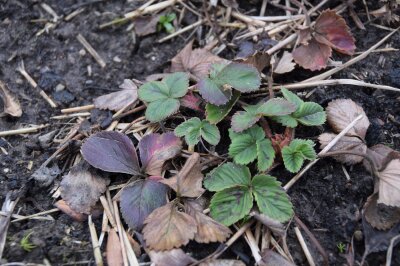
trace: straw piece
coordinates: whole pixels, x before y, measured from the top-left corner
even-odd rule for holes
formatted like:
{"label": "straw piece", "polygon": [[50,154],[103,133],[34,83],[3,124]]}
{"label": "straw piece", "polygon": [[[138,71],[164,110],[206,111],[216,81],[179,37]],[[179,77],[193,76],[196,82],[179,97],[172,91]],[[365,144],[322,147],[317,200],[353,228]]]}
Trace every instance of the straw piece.
{"label": "straw piece", "polygon": [[84,47],[94,58],[99,65],[103,68],[106,66],[106,63],[97,52],[89,43],[81,34],[78,34],[76,38]]}

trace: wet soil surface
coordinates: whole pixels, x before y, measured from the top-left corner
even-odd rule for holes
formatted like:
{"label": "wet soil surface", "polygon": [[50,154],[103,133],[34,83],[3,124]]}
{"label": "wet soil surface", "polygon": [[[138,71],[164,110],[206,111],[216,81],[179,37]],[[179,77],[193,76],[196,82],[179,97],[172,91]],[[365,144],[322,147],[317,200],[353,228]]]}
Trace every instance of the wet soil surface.
{"label": "wet soil surface", "polygon": [[[51,120],[50,117],[59,114],[61,108],[91,104],[94,97],[115,91],[125,78],[143,79],[150,74],[161,73],[169,66],[169,60],[186,44],[188,35],[183,35],[160,45],[156,41],[166,33],[159,33],[143,38],[134,38],[125,26],[99,30],[97,26],[138,7],[137,1],[89,1],[93,4],[82,5],[80,1],[69,0],[63,1],[46,1],[59,15],[66,15],[83,6],[84,11],[70,21],[60,21],[54,28],[37,35],[46,24],[31,21],[40,18],[50,18],[37,1],[0,1],[0,77],[19,98],[23,109],[23,115],[20,119],[0,118],[0,131],[19,128],[31,124],[49,124],[41,133],[0,138],[0,145],[8,154],[0,153],[0,202],[4,201],[7,192],[25,187],[26,192],[17,204],[16,211],[23,216],[54,208],[49,188],[41,188],[28,178],[56,149],[55,145],[48,147],[39,141],[38,137],[52,131],[71,126],[69,120]],[[360,166],[346,167],[351,180],[347,180],[341,165],[329,158],[319,162],[298,181],[289,192],[295,207],[296,214],[314,234],[328,253],[331,266],[346,263],[336,247],[340,243],[348,244],[355,231],[361,231],[360,211],[366,199],[373,192],[373,178]],[[82,263],[94,264],[93,253],[87,224],[73,221],[68,215],[53,212],[54,221],[28,220],[11,224],[7,236],[7,241],[2,263],[9,262],[43,263],[44,258],[55,265]],[[325,107],[330,100],[340,98],[351,98],[364,108],[371,122],[367,138],[368,145],[383,143],[400,151],[400,97],[398,93],[348,86],[316,87],[309,99],[317,102]],[[372,54],[360,62],[335,75],[334,78],[352,78],[356,76],[367,82],[400,87],[400,52],[387,52]],[[389,32],[369,25],[366,31],[358,30],[352,21],[348,19],[356,39],[358,51],[364,51],[383,38]],[[59,109],[52,109],[16,70],[21,61],[38,85],[58,103]],[[225,257],[239,257],[249,264],[253,264],[251,253],[245,242],[240,240],[226,253]],[[103,70],[83,48],[75,37],[81,33],[105,60],[107,64]],[[288,240],[290,250],[297,264],[306,265],[306,260],[291,227]],[[218,245],[202,245],[190,244],[187,249],[195,258],[202,258],[213,251]],[[297,69],[293,73],[279,77],[276,81],[289,83],[302,80],[316,74]],[[295,133],[299,137],[315,139],[321,132],[330,129],[326,127],[301,129]],[[376,253],[367,259],[368,265],[381,265],[385,260],[385,253]],[[20,240],[32,231],[30,241],[37,247],[28,252],[21,247]],[[285,184],[292,176],[281,169],[276,169],[273,174]],[[358,261],[363,252],[363,239],[358,237],[355,241],[356,257]],[[400,34],[396,33],[387,43],[392,47],[400,49]],[[399,248],[393,258],[394,265],[400,265]],[[335,54],[334,60],[347,61],[349,57],[341,57]],[[377,64],[382,56],[386,61],[382,64]],[[100,227],[101,217],[94,222]],[[312,251],[315,258],[319,257],[316,251]],[[241,8],[252,8],[245,4]],[[30,161],[33,165],[29,171]]]}

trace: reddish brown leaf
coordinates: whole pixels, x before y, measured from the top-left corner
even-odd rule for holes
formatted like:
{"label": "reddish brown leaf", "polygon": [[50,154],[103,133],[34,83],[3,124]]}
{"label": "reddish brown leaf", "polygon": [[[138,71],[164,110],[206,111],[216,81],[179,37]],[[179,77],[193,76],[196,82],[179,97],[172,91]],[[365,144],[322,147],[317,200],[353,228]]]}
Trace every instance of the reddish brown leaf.
{"label": "reddish brown leaf", "polygon": [[64,213],[66,214],[75,220],[79,222],[82,222],[86,220],[88,216],[85,214],[77,212],[71,209],[71,207],[63,200],[58,200],[55,204],[54,202],[55,207],[56,207]]}
{"label": "reddish brown leaf", "polygon": [[[330,151],[349,151],[358,152],[363,154],[367,154],[367,146],[360,138],[356,137],[343,136],[331,149]],[[345,164],[353,165],[362,162],[364,158],[360,156],[347,154],[333,156],[333,158],[342,163],[347,163]],[[320,148],[322,149],[326,147],[337,135],[332,133],[322,133],[318,138],[321,145]]]}
{"label": "reddish brown leaf", "polygon": [[193,200],[189,200],[184,202],[188,213],[191,216],[196,220],[197,224],[197,232],[195,235],[195,239],[198,243],[202,243],[219,242],[223,243],[231,233],[231,230],[227,227],[217,222],[208,216],[203,213],[203,209],[200,204]]}
{"label": "reddish brown leaf", "polygon": [[157,176],[161,176],[164,163],[168,160],[173,158],[180,153],[182,147],[182,143],[180,138],[176,137],[172,131],[168,133],[160,134],[155,134],[155,133],[144,136],[139,143],[140,159],[141,157],[142,166],[147,174]]}
{"label": "reddish brown leaf", "polygon": [[369,224],[375,228],[379,230],[386,230],[392,227],[400,221],[400,209],[386,206],[382,204],[378,204],[378,195],[379,194],[375,193],[368,198],[365,204],[363,209],[365,217]]}
{"label": "reddish brown leaf", "polygon": [[134,22],[135,27],[135,31],[138,36],[144,36],[149,35],[156,32],[157,30],[157,25],[159,21],[161,15],[154,15],[150,16],[141,16],[135,19]]}
{"label": "reddish brown leaf", "polygon": [[368,128],[370,123],[362,107],[358,105],[350,99],[338,99],[330,102],[326,108],[327,120],[330,125],[335,133],[339,133],[351,123],[355,118],[361,114],[363,115],[363,118],[351,129],[345,134],[348,136],[357,136],[364,140]]}
{"label": "reddish brown leaf", "polygon": [[106,109],[116,111],[118,111],[128,106],[133,107],[137,102],[138,96],[137,87],[135,83],[131,80],[125,79],[123,84],[119,87],[123,89],[122,90],[108,94],[97,97],[94,101],[95,107],[101,109]]}
{"label": "reddish brown leaf", "polygon": [[293,52],[293,57],[296,63],[305,69],[309,69],[313,71],[317,70],[321,70],[327,66],[327,62],[332,53],[332,49],[327,45],[317,42],[314,38],[310,40],[308,45],[302,45],[296,48]]}
{"label": "reddish brown leaf", "polygon": [[304,45],[308,45],[310,40],[312,39],[312,31],[309,26],[299,30],[299,43]]}
{"label": "reddish brown leaf", "polygon": [[294,266],[294,264],[288,261],[283,257],[279,254],[271,250],[267,249],[263,250],[261,255],[262,257],[262,261],[258,264],[261,266]]}
{"label": "reddish brown leaf", "polygon": [[350,30],[345,21],[342,17],[332,10],[325,10],[321,14],[316,21],[315,28],[315,32],[314,36],[317,41],[321,43],[325,44],[331,47],[339,52],[350,55],[354,54],[356,48],[355,44],[355,40],[351,34]]}
{"label": "reddish brown leaf", "polygon": [[213,54],[205,49],[192,49],[193,41],[190,41],[171,61],[171,72],[188,72],[192,74],[198,78],[206,77],[208,75],[210,68],[213,63],[223,63],[228,61],[219,57]]}
{"label": "reddish brown leaf", "polygon": [[108,265],[123,265],[123,260],[122,251],[119,238],[114,228],[111,228],[108,235],[106,251],[107,257],[107,261]]}
{"label": "reddish brown leaf", "polygon": [[198,153],[193,153],[187,160],[185,164],[177,175],[172,177],[168,179],[164,179],[159,182],[161,182],[168,185],[177,192],[178,195],[184,197],[198,197],[206,191],[202,188],[203,174],[201,173],[200,156]]}
{"label": "reddish brown leaf", "polygon": [[148,255],[149,255],[152,263],[156,266],[172,266],[170,265],[179,266],[186,266],[192,263],[196,262],[197,261],[188,255],[189,254],[184,253],[182,249],[171,249],[173,250],[163,251],[156,251],[152,250],[148,251]]}
{"label": "reddish brown leaf", "polygon": [[196,96],[192,91],[188,91],[188,92],[185,96],[180,99],[180,102],[182,106],[190,109],[193,110],[201,112],[203,112],[205,111],[201,108],[200,107],[202,101],[200,97]]}
{"label": "reddish brown leaf", "polygon": [[18,99],[11,93],[7,87],[7,85],[1,81],[0,82],[0,99],[1,97],[3,102],[4,108],[3,113],[5,113],[15,117],[20,117],[22,114],[22,110]]}
{"label": "reddish brown leaf", "polygon": [[196,220],[187,214],[179,211],[175,203],[171,202],[155,210],[149,215],[145,221],[145,226],[143,230],[144,238],[148,247],[157,251],[168,250],[179,247],[188,243],[190,239],[193,239],[197,230]]}

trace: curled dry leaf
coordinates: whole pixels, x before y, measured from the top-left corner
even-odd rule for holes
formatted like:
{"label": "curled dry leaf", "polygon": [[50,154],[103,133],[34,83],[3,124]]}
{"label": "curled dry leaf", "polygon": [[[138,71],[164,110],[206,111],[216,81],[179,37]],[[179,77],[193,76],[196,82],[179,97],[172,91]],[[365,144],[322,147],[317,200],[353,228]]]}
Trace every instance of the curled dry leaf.
{"label": "curled dry leaf", "polygon": [[293,61],[293,57],[292,53],[285,51],[284,52],[281,58],[276,64],[274,67],[274,73],[281,74],[290,72],[294,69],[296,64]]}
{"label": "curled dry leaf", "polygon": [[216,260],[211,260],[200,263],[199,266],[244,266],[247,265],[243,262],[239,260],[220,259],[214,259]]}
{"label": "curled dry leaf", "polygon": [[82,222],[86,220],[87,220],[87,215],[73,210],[64,200],[59,200],[53,204],[56,207],[64,213],[66,214],[75,220],[75,221]]}
{"label": "curled dry leaf", "polygon": [[137,86],[132,80],[125,79],[123,83],[120,87],[122,90],[108,94],[97,97],[94,101],[95,107],[99,109],[106,109],[114,111],[118,111],[128,106],[133,107],[137,102],[138,97]]}
{"label": "curled dry leaf", "polygon": [[193,153],[186,161],[185,165],[182,168],[177,175],[172,177],[168,179],[163,179],[161,182],[171,187],[179,196],[186,197],[198,197],[206,191],[202,188],[203,174],[201,173],[200,156],[198,153]]}
{"label": "curled dry leaf", "polygon": [[387,230],[391,228],[396,224],[400,222],[400,209],[393,207],[389,207],[382,204],[378,204],[378,195],[379,194],[375,193],[368,198],[365,204],[363,209],[365,218],[370,225],[375,228],[379,230]]}
{"label": "curled dry leaf", "polygon": [[288,261],[283,257],[279,254],[273,251],[268,249],[264,249],[261,254],[262,258],[261,262],[258,264],[261,266],[294,266],[294,264]]}
{"label": "curled dry leaf", "polygon": [[167,201],[167,195],[168,187],[165,185],[157,181],[155,177],[151,177],[145,180],[139,180],[127,186],[122,190],[121,195],[121,202],[120,206],[122,215],[129,227],[135,230],[141,230],[143,226],[143,222],[150,213],[157,208],[163,206]]}
{"label": "curled dry leaf", "polygon": [[266,67],[270,65],[270,61],[271,57],[266,51],[274,45],[274,41],[270,39],[262,39],[259,43],[255,44],[247,41],[242,43],[239,48],[239,51],[235,58],[235,61],[240,63],[249,64],[255,67],[260,72]]}
{"label": "curled dry leaf", "polygon": [[144,238],[148,247],[157,251],[169,250],[175,248],[185,245],[192,239],[197,231],[197,225],[195,219],[189,215],[178,210],[176,205],[173,201],[164,206],[156,209],[149,215],[145,221],[145,226],[143,230]]}
{"label": "curled dry leaf", "polygon": [[229,61],[216,56],[206,49],[192,49],[193,41],[190,41],[171,61],[171,72],[188,72],[195,76],[195,77],[200,78],[207,76],[213,63],[225,63]]}
{"label": "curled dry leaf", "polygon": [[99,172],[92,168],[86,163],[83,161],[71,168],[68,174],[64,176],[60,184],[61,197],[65,200],[70,207],[74,210],[81,213],[90,214],[92,206],[94,206],[100,197],[102,193],[104,193],[110,181],[108,178],[101,176]]}
{"label": "curled dry leaf", "polygon": [[81,148],[81,152],[85,160],[94,167],[105,171],[119,173],[124,173],[134,175],[138,174],[140,170],[138,159],[135,148],[133,144],[127,135],[117,132],[111,132],[103,131],[89,137],[84,143]]}
{"label": "curled dry leaf", "polygon": [[[363,154],[367,154],[367,146],[360,138],[356,137],[343,136],[331,149],[330,151],[349,151],[358,152]],[[360,156],[348,154],[333,156],[333,158],[342,163],[353,165],[362,162],[364,158]],[[321,149],[325,148],[337,135],[332,133],[322,133],[318,138],[321,145]]]}
{"label": "curled dry leaf", "polygon": [[327,120],[330,125],[333,129],[335,133],[339,133],[346,127],[356,118],[362,113],[363,117],[353,128],[348,131],[347,136],[357,136],[364,140],[368,128],[370,124],[369,120],[364,111],[363,108],[350,99],[338,99],[330,102],[326,108]]}
{"label": "curled dry leaf", "polygon": [[157,14],[159,15],[145,16],[141,16],[135,19],[134,22],[135,27],[135,31],[138,36],[146,36],[156,32],[157,30],[157,25],[160,19],[161,14]]}
{"label": "curled dry leaf", "polygon": [[21,106],[17,97],[12,94],[7,87],[7,85],[1,81],[0,82],[0,98],[2,98],[4,107],[3,113],[16,117],[20,117],[22,115],[22,111]]}
{"label": "curled dry leaf", "polygon": [[330,57],[332,53],[332,49],[328,46],[324,44],[318,43],[314,38],[309,41],[308,45],[302,45],[296,48],[293,52],[293,57],[296,63],[302,67],[306,69],[310,69],[312,71],[320,70],[325,68],[327,66],[327,62]]}
{"label": "curled dry leaf", "polygon": [[182,148],[182,143],[180,138],[176,137],[173,132],[170,132],[162,134],[157,134],[155,133],[147,135],[143,137],[139,144],[140,158],[141,158],[142,166],[145,172],[150,175],[157,176],[161,176],[164,163],[168,160],[173,158],[179,154]]}
{"label": "curled dry leaf", "polygon": [[196,201],[190,200],[185,201],[185,206],[188,214],[196,220],[197,224],[197,232],[195,235],[194,239],[199,243],[221,242],[222,244],[226,240],[231,233],[231,230],[227,227],[217,222],[207,215],[203,214],[203,209],[201,205]]}
{"label": "curled dry leaf", "polygon": [[[400,153],[383,144],[378,144],[371,147],[367,150],[367,154],[372,160],[375,166],[378,170],[380,170],[384,169],[389,162],[394,159],[400,159]],[[364,162],[364,167],[370,172],[371,172],[369,162],[365,161]]]}
{"label": "curled dry leaf", "polygon": [[196,262],[196,260],[191,257],[187,254],[181,249],[171,249],[173,250],[163,251],[158,251],[150,250],[147,252],[150,257],[152,263],[156,266],[172,266],[170,265],[179,266],[186,266],[192,263]]}
{"label": "curled dry leaf", "polygon": [[378,202],[387,205],[387,206],[400,207],[400,159],[398,158],[390,161],[383,170],[379,171],[378,176],[379,174],[379,195]]}
{"label": "curled dry leaf", "polygon": [[107,261],[108,265],[123,265],[123,259],[121,246],[119,238],[114,228],[111,228],[109,231],[107,241],[106,251]]}
{"label": "curled dry leaf", "polygon": [[255,211],[250,212],[250,216],[253,216],[264,225],[270,229],[273,233],[279,236],[284,236],[286,233],[285,226],[280,222],[276,220],[272,219],[265,215]]}

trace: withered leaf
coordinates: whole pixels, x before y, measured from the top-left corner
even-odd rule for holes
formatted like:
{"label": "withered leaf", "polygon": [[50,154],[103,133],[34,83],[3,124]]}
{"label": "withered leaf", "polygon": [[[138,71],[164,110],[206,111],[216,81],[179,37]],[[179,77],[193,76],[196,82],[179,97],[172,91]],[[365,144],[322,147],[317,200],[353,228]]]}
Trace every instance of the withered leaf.
{"label": "withered leaf", "polygon": [[157,25],[160,19],[160,15],[153,15],[151,16],[141,16],[135,19],[134,22],[135,27],[135,31],[138,36],[146,36],[156,32],[157,30]]}
{"label": "withered leaf", "polygon": [[203,214],[203,209],[201,205],[197,202],[193,200],[185,200],[185,206],[187,210],[187,213],[195,219],[197,223],[197,232],[194,239],[199,243],[219,242],[223,243],[231,233],[231,230],[227,227],[217,222],[207,215]]}
{"label": "withered leaf", "polygon": [[285,51],[282,56],[280,60],[277,62],[275,67],[274,68],[274,73],[281,74],[290,72],[294,69],[296,64],[293,61],[293,57],[292,53]]}
{"label": "withered leaf", "polygon": [[122,190],[121,195],[121,202],[120,206],[122,215],[129,227],[135,230],[141,230],[143,226],[143,222],[150,213],[157,208],[163,206],[166,202],[168,187],[153,178],[148,178],[145,180],[139,180],[127,186]]}
{"label": "withered leaf", "polygon": [[87,215],[73,210],[64,200],[59,200],[53,204],[56,207],[64,213],[66,214],[75,220],[75,221],[82,222],[86,220],[87,220]]}
{"label": "withered leaf", "polygon": [[22,111],[20,103],[16,96],[11,93],[7,87],[7,85],[1,81],[0,82],[0,99],[1,97],[4,105],[4,109],[3,112],[7,114],[15,117],[19,117],[22,115]]}
{"label": "withered leaf", "polygon": [[378,201],[378,195],[379,194],[375,193],[368,198],[365,204],[363,209],[365,218],[370,225],[379,230],[385,230],[389,229],[399,222],[400,222],[400,209],[393,207],[389,207],[382,204],[378,204],[377,199]]}
{"label": "withered leaf", "polygon": [[133,107],[136,102],[138,98],[137,85],[133,81],[129,79],[125,79],[123,83],[120,87],[122,90],[114,92],[104,95],[98,97],[94,100],[94,104],[96,108],[101,109],[106,109],[114,111],[118,111],[128,106]]}
{"label": "withered leaf", "polygon": [[333,129],[335,133],[339,133],[361,114],[364,116],[353,128],[348,131],[347,136],[357,136],[364,140],[368,128],[370,124],[369,120],[364,111],[363,108],[350,99],[338,99],[330,102],[326,108],[327,120],[330,125]]}
{"label": "withered leaf", "polygon": [[61,171],[56,163],[50,167],[46,166],[42,166],[37,169],[32,175],[33,178],[38,182],[39,186],[41,186],[45,187],[50,185],[61,172]]}
{"label": "withered leaf", "polygon": [[250,216],[253,216],[264,225],[270,229],[273,233],[279,236],[283,236],[286,234],[285,227],[282,223],[273,219],[272,219],[265,215],[255,211],[250,212]]}
{"label": "withered leaf", "polygon": [[[347,136],[343,136],[329,151],[349,151],[358,152],[362,154],[367,154],[367,146],[361,139],[357,137]],[[353,165],[362,162],[364,158],[360,156],[348,154],[344,154],[342,155],[333,156],[333,158],[342,163]],[[332,133],[322,133],[318,138],[321,145],[321,149],[325,148],[337,135]]]}
{"label": "withered leaf", "polygon": [[355,44],[355,40],[351,34],[349,28],[346,23],[344,19],[333,10],[324,10],[321,14],[316,21],[314,38],[319,42],[327,45],[331,47],[339,52],[350,55],[354,54],[356,48]]}
{"label": "withered leaf", "polygon": [[283,257],[279,254],[271,250],[267,249],[266,249],[264,250],[263,250],[261,255],[262,257],[262,261],[258,264],[261,266],[293,266],[296,265],[288,261]]}
{"label": "withered leaf", "polygon": [[384,204],[388,206],[400,207],[400,159],[394,159],[389,162],[383,170],[379,171],[379,194],[378,203]]}
{"label": "withered leaf", "polygon": [[123,259],[121,246],[119,238],[114,228],[111,228],[108,234],[106,250],[107,261],[108,265],[123,265]]}
{"label": "withered leaf", "polygon": [[196,260],[191,257],[187,254],[181,249],[171,249],[173,250],[163,251],[158,251],[150,250],[148,251],[148,255],[149,255],[152,263],[156,266],[172,266],[170,265],[179,266],[186,266],[194,262],[196,262]]}
{"label": "withered leaf", "polygon": [[312,71],[321,70],[327,66],[327,62],[332,53],[332,49],[328,46],[324,44],[318,43],[313,37],[307,45],[302,45],[296,48],[293,52],[293,57],[296,63],[302,67],[306,69],[310,69]]}
{"label": "withered leaf", "polygon": [[223,63],[228,61],[213,54],[205,48],[199,49],[192,49],[193,41],[191,41],[171,60],[171,72],[188,72],[192,74],[198,78],[206,77],[208,75],[211,65],[215,63]]}
{"label": "withered leaf", "polygon": [[149,215],[145,221],[145,226],[143,230],[144,238],[148,247],[157,251],[168,250],[179,247],[188,243],[191,238],[192,240],[197,230],[197,225],[195,219],[183,212],[180,212],[174,202],[171,202],[155,210]]}
{"label": "withered leaf", "polygon": [[[378,144],[371,147],[367,150],[367,154],[372,160],[378,171],[384,169],[388,163],[392,160],[397,158],[400,159],[400,153],[383,144]],[[364,164],[365,168],[370,172],[371,172],[369,163],[365,159]]]}
{"label": "withered leaf", "polygon": [[173,158],[180,153],[182,147],[182,143],[180,138],[176,137],[173,132],[167,132],[169,133],[159,134],[154,133],[144,136],[139,143],[140,156],[143,168],[147,174],[155,176],[161,176],[164,163],[168,160]]}
{"label": "withered leaf", "polygon": [[83,144],[81,148],[81,152],[85,160],[94,167],[105,171],[119,173],[123,173],[135,175],[139,173],[140,169],[138,160],[135,148],[132,142],[127,135],[117,132],[102,131],[89,137]]}
{"label": "withered leaf", "polygon": [[238,54],[236,56],[234,61],[242,63],[251,65],[257,68],[260,73],[266,66],[270,65],[270,61],[271,57],[267,52],[267,48],[271,43],[269,39],[264,39],[259,43],[255,44],[251,42],[244,42],[240,45]]}
{"label": "withered leaf", "polygon": [[201,173],[200,156],[198,153],[193,153],[186,161],[185,165],[182,168],[177,175],[172,177],[168,179],[164,179],[159,181],[171,187],[179,196],[186,197],[198,197],[206,191],[202,188],[203,174]]}
{"label": "withered leaf", "polygon": [[199,266],[244,266],[247,265],[243,262],[239,260],[220,259],[214,259],[216,260],[211,260],[200,263]]}
{"label": "withered leaf", "polygon": [[61,196],[66,202],[73,210],[81,213],[90,214],[92,206],[94,206],[100,197],[102,193],[104,193],[110,181],[108,178],[102,176],[99,172],[92,168],[86,163],[83,161],[71,168],[68,174],[64,176],[60,184]]}

